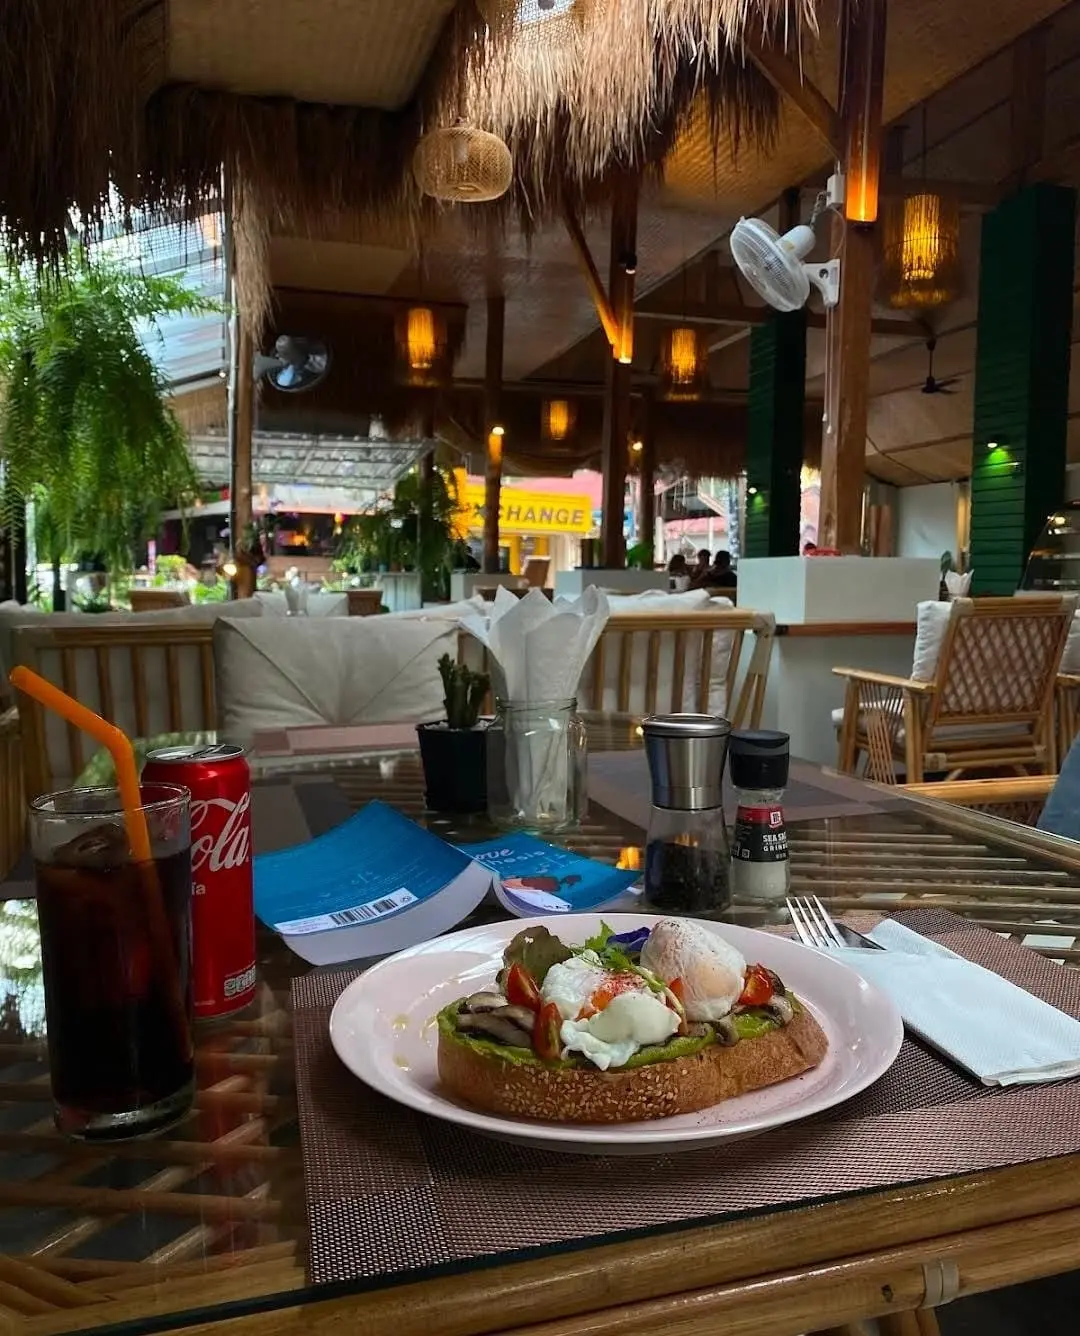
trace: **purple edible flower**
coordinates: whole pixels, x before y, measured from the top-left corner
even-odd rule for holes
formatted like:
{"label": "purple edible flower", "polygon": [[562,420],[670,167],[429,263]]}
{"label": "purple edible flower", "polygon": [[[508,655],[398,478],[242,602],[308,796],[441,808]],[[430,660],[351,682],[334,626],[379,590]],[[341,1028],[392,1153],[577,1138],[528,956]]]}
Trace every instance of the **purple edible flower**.
{"label": "purple edible flower", "polygon": [[649,937],[651,931],[647,926],[621,934],[613,934],[608,938],[608,942],[617,946],[628,954],[640,953]]}

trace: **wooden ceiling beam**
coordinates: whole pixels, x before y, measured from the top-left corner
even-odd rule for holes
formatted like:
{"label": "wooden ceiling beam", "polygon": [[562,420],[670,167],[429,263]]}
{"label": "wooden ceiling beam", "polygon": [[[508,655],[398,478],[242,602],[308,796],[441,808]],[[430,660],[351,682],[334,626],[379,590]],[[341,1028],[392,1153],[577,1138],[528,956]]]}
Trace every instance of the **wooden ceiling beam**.
{"label": "wooden ceiling beam", "polygon": [[[683,308],[665,310],[636,308],[635,315],[639,319],[710,326],[729,325],[753,326],[764,323],[772,313],[771,308],[743,306],[734,303],[705,306],[700,303],[689,303]],[[900,318],[879,317],[873,319],[871,329],[874,334],[891,337],[907,337],[924,341],[928,332],[919,321]],[[807,324],[809,328],[822,329],[826,328],[826,316],[821,312],[807,311]]]}
{"label": "wooden ceiling beam", "polygon": [[564,225],[585,279],[586,285],[596,310],[602,328],[613,352],[617,351],[621,342],[619,322],[592,255],[579,221],[571,209],[566,209],[563,215]]}
{"label": "wooden ceiling beam", "polygon": [[843,156],[843,139],[838,113],[823,93],[808,79],[794,59],[786,53],[768,44],[763,38],[748,39],[746,48],[748,56],[777,91],[793,105],[816,132],[836,159]]}

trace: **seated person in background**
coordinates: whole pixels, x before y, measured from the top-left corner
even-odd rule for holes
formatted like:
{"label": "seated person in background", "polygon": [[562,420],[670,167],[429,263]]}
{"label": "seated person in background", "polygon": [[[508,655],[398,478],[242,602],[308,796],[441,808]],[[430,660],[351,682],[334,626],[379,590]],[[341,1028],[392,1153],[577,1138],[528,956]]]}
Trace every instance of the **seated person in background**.
{"label": "seated person in background", "polygon": [[692,588],[702,588],[706,583],[705,578],[709,572],[711,553],[706,549],[699,549],[695,565],[690,570]]}
{"label": "seated person in background", "polygon": [[685,558],[681,553],[677,553],[670,558],[667,569],[670,587],[678,592],[684,592],[690,585],[690,572]]}
{"label": "seated person in background", "polygon": [[737,576],[731,565],[731,557],[729,552],[725,550],[718,550],[713,558],[713,562],[702,583],[709,587],[734,588],[737,584]]}

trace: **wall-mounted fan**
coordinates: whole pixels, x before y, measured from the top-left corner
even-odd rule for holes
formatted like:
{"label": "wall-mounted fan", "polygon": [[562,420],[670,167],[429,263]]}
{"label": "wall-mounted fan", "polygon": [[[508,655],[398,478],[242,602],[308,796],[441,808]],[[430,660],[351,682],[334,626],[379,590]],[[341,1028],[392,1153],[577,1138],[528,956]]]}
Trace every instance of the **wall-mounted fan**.
{"label": "wall-mounted fan", "polygon": [[289,393],[303,392],[312,388],[325,378],[330,366],[330,351],[322,340],[299,336],[281,335],[276,340],[273,355],[256,354],[253,372],[257,380],[264,376],[278,390]]}
{"label": "wall-mounted fan", "polygon": [[920,392],[924,394],[950,394],[955,393],[953,386],[962,378],[958,375],[939,379],[933,375],[933,360],[936,347],[936,338],[932,336],[925,342],[928,353],[928,373]]}
{"label": "wall-mounted fan", "polygon": [[781,236],[769,224],[758,218],[742,218],[732,230],[730,244],[734,262],[743,275],[764,301],[778,311],[795,311],[805,304],[813,286],[821,292],[826,307],[836,306],[839,296],[840,263],[838,259],[813,264],[804,262],[816,242],[813,226],[800,224]]}

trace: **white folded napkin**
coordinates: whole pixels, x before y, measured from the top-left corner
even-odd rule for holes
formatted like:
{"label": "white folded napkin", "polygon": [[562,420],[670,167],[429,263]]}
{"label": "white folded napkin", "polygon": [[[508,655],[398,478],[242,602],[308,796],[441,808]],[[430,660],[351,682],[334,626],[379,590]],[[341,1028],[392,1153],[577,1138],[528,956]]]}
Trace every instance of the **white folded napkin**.
{"label": "white folded napkin", "polygon": [[838,948],[837,954],[893,1000],[911,1030],[988,1086],[1007,1086],[1048,1082],[1080,1075],[1080,1023],[1008,981],[891,920],[885,920],[867,935],[887,950]]}

